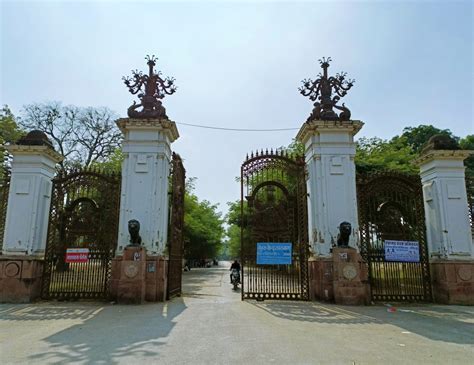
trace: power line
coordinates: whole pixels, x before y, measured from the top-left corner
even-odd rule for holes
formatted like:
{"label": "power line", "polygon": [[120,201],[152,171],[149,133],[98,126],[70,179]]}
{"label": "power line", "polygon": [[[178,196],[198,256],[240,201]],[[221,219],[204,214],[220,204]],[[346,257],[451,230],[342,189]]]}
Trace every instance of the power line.
{"label": "power line", "polygon": [[279,131],[283,131],[298,130],[301,128],[290,128],[268,129],[251,129],[233,128],[229,128],[219,127],[209,126],[194,124],[184,123],[180,122],[176,122],[176,124],[201,128],[219,130],[233,131],[244,132],[264,132]]}

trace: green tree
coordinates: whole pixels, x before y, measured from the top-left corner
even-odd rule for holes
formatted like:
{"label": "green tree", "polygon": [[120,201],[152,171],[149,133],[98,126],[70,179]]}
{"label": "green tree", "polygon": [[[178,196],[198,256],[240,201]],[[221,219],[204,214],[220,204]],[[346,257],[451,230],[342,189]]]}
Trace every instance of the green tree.
{"label": "green tree", "polygon": [[[467,135],[465,138],[461,138],[459,142],[460,147],[465,150],[470,150],[474,151],[474,136],[472,133],[471,135]],[[466,171],[466,175],[472,177],[474,177],[474,156],[472,153],[465,161]]]}
{"label": "green tree", "polygon": [[459,137],[454,136],[449,129],[440,129],[431,125],[420,125],[416,127],[407,127],[403,129],[403,133],[399,136],[395,136],[391,141],[395,141],[398,139],[402,139],[402,143],[408,145],[416,153],[420,153],[422,149],[431,137],[437,134],[445,134],[459,142]]}
{"label": "green tree", "polygon": [[[240,200],[235,201],[227,203],[228,207],[228,212],[225,218],[228,226],[226,233],[228,240],[227,246],[228,248],[228,256],[232,258],[240,257],[241,251],[241,230],[243,225],[245,226],[245,219],[246,218],[242,219],[241,210],[241,204]],[[246,212],[245,208],[243,212]]]}
{"label": "green tree", "polygon": [[405,138],[398,138],[387,141],[377,137],[369,138],[362,137],[357,142],[355,160],[357,171],[362,172],[381,170],[390,170],[409,173],[415,173],[419,170],[415,165],[411,163],[417,155],[407,143]]}
{"label": "green tree", "polygon": [[0,110],[0,155],[2,166],[0,169],[0,181],[4,178],[5,171],[4,171],[7,164],[8,159],[8,155],[4,147],[5,144],[14,143],[18,141],[25,133],[25,131],[21,129],[17,122],[17,120],[7,105],[4,105]]}
{"label": "green tree", "polygon": [[[360,138],[357,142],[355,162],[357,170],[361,172],[366,171],[389,170],[410,173],[418,173],[419,169],[413,162],[419,156],[429,139],[436,134],[443,134],[448,136],[459,142],[462,149],[474,149],[473,135],[461,139],[453,134],[449,129],[440,129],[431,125],[420,125],[416,127],[407,127],[403,129],[403,133],[394,137],[390,140],[384,140],[377,137],[369,138]],[[474,160],[472,156],[466,160],[466,174],[471,174],[474,170]]]}
{"label": "green tree", "polygon": [[208,200],[199,201],[198,197],[192,192],[193,188],[194,178],[187,185],[185,197],[184,237],[185,247],[185,257],[188,259],[200,259],[213,258],[217,257],[220,253],[224,236],[223,220],[221,218],[221,213],[217,211],[217,205],[213,205]]}

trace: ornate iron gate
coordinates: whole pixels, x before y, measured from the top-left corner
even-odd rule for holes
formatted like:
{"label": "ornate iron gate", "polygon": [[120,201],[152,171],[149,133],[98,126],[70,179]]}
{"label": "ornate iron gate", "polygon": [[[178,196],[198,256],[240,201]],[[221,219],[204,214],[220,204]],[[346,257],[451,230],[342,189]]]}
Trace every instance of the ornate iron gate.
{"label": "ornate iron gate", "polygon": [[466,179],[466,188],[468,204],[468,211],[471,229],[472,236],[474,237],[474,176],[467,176]]}
{"label": "ornate iron gate", "polygon": [[[93,170],[79,170],[64,174],[60,174],[53,180],[52,199],[47,243],[45,255],[45,271],[43,277],[42,293],[44,298],[72,299],[89,298],[107,298],[112,259],[114,255],[117,242],[121,179],[119,174],[106,174]],[[82,262],[69,262],[78,260],[66,255],[69,249],[81,249],[86,252],[82,255]]]}
{"label": "ornate iron gate", "polygon": [[[308,274],[307,261],[308,257],[307,204],[305,169],[305,164],[303,158],[290,156],[281,152],[263,152],[247,157],[241,168],[241,208],[242,222],[241,243],[242,279],[242,298],[262,300],[268,299],[303,300],[308,300]],[[257,246],[258,242],[292,243],[292,251],[291,264],[285,265],[257,265]]]}
{"label": "ornate iron gate", "polygon": [[4,234],[8,200],[10,181],[10,172],[6,169],[3,180],[0,181],[0,253],[4,245],[3,244]]}
{"label": "ornate iron gate", "polygon": [[[421,182],[419,176],[412,176],[389,172],[373,174],[357,174],[357,190],[359,221],[361,237],[361,254],[368,264],[372,301],[431,301],[431,290],[428,253],[426,239],[424,208]],[[408,241],[417,241],[419,250],[419,262],[389,261],[385,258],[385,240]]]}
{"label": "ornate iron gate", "polygon": [[181,287],[183,264],[184,239],[183,235],[184,231],[184,206],[185,184],[185,171],[180,155],[173,153],[172,160],[172,176],[171,180],[172,186],[171,194],[170,211],[169,215],[170,217],[168,248],[169,257],[167,295],[168,299],[181,294]]}

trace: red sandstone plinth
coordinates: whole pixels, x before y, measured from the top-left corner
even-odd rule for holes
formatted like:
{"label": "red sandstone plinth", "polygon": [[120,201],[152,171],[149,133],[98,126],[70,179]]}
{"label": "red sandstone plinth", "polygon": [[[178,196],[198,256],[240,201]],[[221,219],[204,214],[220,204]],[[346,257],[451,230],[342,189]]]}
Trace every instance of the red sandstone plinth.
{"label": "red sandstone plinth", "polygon": [[115,277],[116,282],[111,283],[114,288],[111,290],[115,291],[115,298],[118,303],[129,304],[142,304],[145,300],[145,287],[146,265],[146,248],[130,246],[125,248],[121,260],[114,260]]}
{"label": "red sandstone plinth", "polygon": [[368,280],[368,272],[367,267],[362,258],[356,249],[349,247],[347,248],[337,247],[333,249],[333,280],[334,300],[336,304],[349,305],[364,305],[369,304],[370,300]]}
{"label": "red sandstone plinth", "polygon": [[310,300],[316,300],[330,302],[334,302],[333,281],[333,263],[332,258],[319,258],[315,257],[310,259],[308,263],[309,277],[309,289]]}
{"label": "red sandstone plinth", "polygon": [[[145,249],[140,247],[127,247],[124,251],[123,256],[118,256],[112,260],[112,273],[110,283],[110,298],[120,303],[133,303],[137,304],[142,303],[146,300],[152,302],[161,302],[166,301],[167,289],[167,273],[168,263],[167,259],[160,256],[148,256]],[[138,270],[137,276],[129,277]],[[135,270],[134,266],[138,267]]]}
{"label": "red sandstone plinth", "polygon": [[26,256],[0,256],[0,302],[5,303],[29,303],[41,297],[41,287],[44,261],[38,257]]}
{"label": "red sandstone plinth", "polygon": [[146,293],[145,300],[153,302],[162,302],[166,301],[167,291],[167,274],[168,262],[162,257],[152,256],[148,256],[146,263],[147,267],[146,274]]}
{"label": "red sandstone plinth", "polygon": [[440,261],[431,262],[431,272],[433,296],[435,303],[448,304],[474,305],[474,261],[458,261],[438,260]]}

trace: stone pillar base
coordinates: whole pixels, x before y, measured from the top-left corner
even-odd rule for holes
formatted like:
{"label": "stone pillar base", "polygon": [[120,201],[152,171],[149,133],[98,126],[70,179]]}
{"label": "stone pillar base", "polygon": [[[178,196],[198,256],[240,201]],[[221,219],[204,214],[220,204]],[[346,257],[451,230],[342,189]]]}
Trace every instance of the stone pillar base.
{"label": "stone pillar base", "polygon": [[334,301],[333,280],[333,263],[332,258],[316,258],[310,258],[308,263],[309,279],[309,296],[312,301],[316,300],[321,301],[332,302]]}
{"label": "stone pillar base", "polygon": [[0,256],[0,303],[28,303],[40,298],[41,294],[42,277],[44,261],[38,257],[26,256]]}
{"label": "stone pillar base", "polygon": [[110,285],[111,290],[111,294],[116,301],[121,304],[142,304],[145,300],[145,287],[146,265],[146,249],[142,247],[130,247],[125,248],[123,252],[123,256],[115,258],[112,263],[112,277]]}
{"label": "stone pillar base", "polygon": [[112,272],[110,284],[110,293],[111,299],[123,304],[141,304],[146,301],[155,302],[165,302],[167,293],[167,272],[168,264],[167,260],[159,256],[147,256],[145,247],[126,247],[122,256],[118,256],[112,260]]}
{"label": "stone pillar base", "polygon": [[474,305],[474,260],[466,261],[446,261],[440,260],[435,262],[431,262],[431,274],[433,294],[434,301],[437,303],[448,304]]}
{"label": "stone pillar base", "polygon": [[350,305],[366,305],[370,303],[370,297],[368,279],[368,270],[360,255],[356,249],[350,247],[346,248],[337,247],[333,249],[333,273],[334,279],[333,283],[334,297],[335,304]]}
{"label": "stone pillar base", "polygon": [[162,257],[158,256],[148,256],[146,262],[147,266],[146,275],[146,289],[145,300],[152,302],[162,302],[166,301],[167,295],[167,283],[168,261]]}

